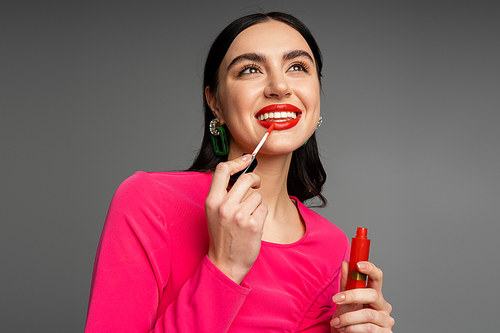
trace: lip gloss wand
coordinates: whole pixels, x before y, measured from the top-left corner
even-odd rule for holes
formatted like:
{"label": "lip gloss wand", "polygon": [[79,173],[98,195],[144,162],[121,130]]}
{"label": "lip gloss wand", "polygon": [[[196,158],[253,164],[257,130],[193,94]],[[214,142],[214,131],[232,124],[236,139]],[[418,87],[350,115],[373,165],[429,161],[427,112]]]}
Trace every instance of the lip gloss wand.
{"label": "lip gloss wand", "polygon": [[240,176],[248,172],[252,172],[254,170],[258,163],[256,157],[256,155],[259,151],[267,139],[271,132],[274,128],[275,127],[275,123],[273,123],[268,129],[263,137],[255,149],[252,154],[252,159],[250,164],[244,169],[236,173],[230,177],[230,179],[229,184],[232,186]]}

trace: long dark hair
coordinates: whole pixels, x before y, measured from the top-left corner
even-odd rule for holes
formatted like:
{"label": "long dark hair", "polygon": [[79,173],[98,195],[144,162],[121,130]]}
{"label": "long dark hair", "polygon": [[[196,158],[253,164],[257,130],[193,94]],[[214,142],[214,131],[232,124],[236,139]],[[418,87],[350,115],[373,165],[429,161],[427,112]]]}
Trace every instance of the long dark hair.
{"label": "long dark hair", "polygon": [[[209,170],[213,171],[218,163],[227,161],[227,156],[215,156],[210,137],[209,124],[214,117],[205,97],[205,88],[209,87],[211,93],[215,93],[218,88],[218,69],[226,53],[236,36],[244,30],[258,23],[274,20],[287,24],[299,32],[307,42],[313,54],[316,64],[316,69],[321,85],[322,56],[318,45],[307,27],[299,20],[291,15],[279,12],[272,12],[268,13],[258,13],[244,16],[230,23],[218,36],[213,43],[208,54],[204,69],[203,92],[203,102],[205,117],[205,129],[201,147],[193,163],[187,171],[199,171],[204,172]],[[322,188],[326,180],[326,173],[320,160],[316,137],[314,133],[308,140],[306,145],[299,148],[293,152],[287,182],[288,193],[298,198],[301,202],[317,197],[321,202],[318,207],[326,206],[326,198],[321,194]]]}

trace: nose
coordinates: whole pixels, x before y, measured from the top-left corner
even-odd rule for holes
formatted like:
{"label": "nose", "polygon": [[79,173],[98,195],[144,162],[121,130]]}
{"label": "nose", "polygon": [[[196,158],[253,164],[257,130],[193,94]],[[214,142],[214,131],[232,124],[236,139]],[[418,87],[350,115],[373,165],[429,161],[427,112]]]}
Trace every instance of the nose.
{"label": "nose", "polygon": [[291,88],[283,73],[272,73],[268,75],[268,82],[264,92],[267,98],[274,98],[281,99],[279,98],[289,97],[292,93]]}

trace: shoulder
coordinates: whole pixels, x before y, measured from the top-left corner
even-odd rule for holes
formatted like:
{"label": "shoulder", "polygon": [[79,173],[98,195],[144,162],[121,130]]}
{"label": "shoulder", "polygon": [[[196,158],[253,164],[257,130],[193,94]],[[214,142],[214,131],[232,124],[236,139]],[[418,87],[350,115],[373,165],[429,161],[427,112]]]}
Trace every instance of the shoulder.
{"label": "shoulder", "polygon": [[316,212],[306,207],[298,201],[297,206],[306,224],[306,228],[308,243],[313,244],[317,248],[315,249],[328,257],[327,260],[330,260],[340,265],[343,260],[347,257],[350,250],[350,244],[348,239],[344,232],[338,227],[327,219]]}
{"label": "shoulder", "polygon": [[201,190],[200,189],[209,187],[212,177],[211,173],[191,172],[149,172],[137,171],[131,176],[124,180],[117,189],[116,194],[123,195],[141,195],[154,194],[154,192],[162,192],[174,194],[187,193],[193,194]]}
{"label": "shoulder", "polygon": [[321,233],[325,234],[329,237],[334,237],[338,241],[344,241],[348,243],[348,239],[343,231],[333,223],[327,219],[316,212],[307,207],[303,204],[297,201],[297,206],[302,216],[307,223],[307,227],[311,229],[316,230]]}
{"label": "shoulder", "polygon": [[138,171],[123,181],[117,189],[113,197],[110,208],[118,209],[124,211],[140,208],[153,207],[157,210],[165,210],[165,205],[175,202],[178,202],[184,198],[188,198],[190,200],[203,201],[209,189],[212,176],[210,173],[191,172],[148,172]]}

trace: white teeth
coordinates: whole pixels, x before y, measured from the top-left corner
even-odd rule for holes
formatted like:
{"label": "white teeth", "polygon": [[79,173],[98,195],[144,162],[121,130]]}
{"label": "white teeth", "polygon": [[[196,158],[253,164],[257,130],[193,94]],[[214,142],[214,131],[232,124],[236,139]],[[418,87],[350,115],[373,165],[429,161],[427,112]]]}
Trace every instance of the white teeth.
{"label": "white teeth", "polygon": [[263,121],[269,119],[276,119],[273,121],[286,121],[287,118],[295,119],[297,117],[297,113],[284,111],[285,112],[272,112],[261,114],[257,117],[257,119]]}

